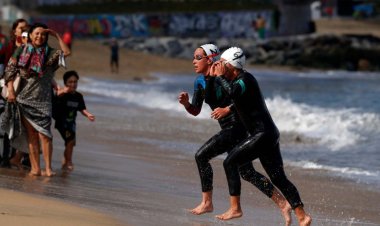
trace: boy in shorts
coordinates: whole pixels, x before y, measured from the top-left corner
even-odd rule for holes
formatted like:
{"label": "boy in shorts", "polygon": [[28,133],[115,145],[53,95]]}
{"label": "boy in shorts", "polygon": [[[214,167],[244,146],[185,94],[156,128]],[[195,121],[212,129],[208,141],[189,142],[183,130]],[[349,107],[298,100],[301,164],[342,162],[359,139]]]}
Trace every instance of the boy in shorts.
{"label": "boy in shorts", "polygon": [[88,112],[86,108],[84,100],[82,94],[76,91],[78,83],[79,77],[78,73],[75,71],[67,71],[63,76],[64,84],[63,88],[58,89],[57,95],[53,103],[53,117],[55,120],[55,128],[58,130],[65,142],[64,159],[62,165],[62,169],[71,171],[74,169],[72,161],[73,149],[76,143],[76,121],[77,111],[81,112],[81,113],[91,121],[95,121],[95,116]]}

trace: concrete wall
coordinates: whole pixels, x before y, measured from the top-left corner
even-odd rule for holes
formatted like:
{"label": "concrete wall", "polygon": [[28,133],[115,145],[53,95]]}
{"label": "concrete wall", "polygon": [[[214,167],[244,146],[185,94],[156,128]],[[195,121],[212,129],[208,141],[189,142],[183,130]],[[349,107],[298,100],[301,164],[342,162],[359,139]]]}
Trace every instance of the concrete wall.
{"label": "concrete wall", "polygon": [[309,32],[309,27],[311,19],[311,12],[310,7],[311,3],[316,0],[274,0],[274,2],[279,8],[281,14],[280,25],[278,35],[283,36],[295,35],[300,34],[304,34]]}

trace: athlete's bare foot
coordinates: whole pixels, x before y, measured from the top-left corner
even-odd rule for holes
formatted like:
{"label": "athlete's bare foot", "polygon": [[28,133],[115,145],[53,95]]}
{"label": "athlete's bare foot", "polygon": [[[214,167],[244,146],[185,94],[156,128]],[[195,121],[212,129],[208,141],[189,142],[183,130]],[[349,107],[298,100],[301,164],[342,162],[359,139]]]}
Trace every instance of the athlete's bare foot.
{"label": "athlete's bare foot", "polygon": [[297,215],[298,222],[300,226],[310,226],[312,221],[312,220],[311,216],[306,213],[302,205],[300,205],[294,209],[295,213],[296,217]]}
{"label": "athlete's bare foot", "polygon": [[299,225],[302,226],[310,226],[312,221],[312,219],[309,215],[305,215],[305,217],[301,219],[299,219]]}
{"label": "athlete's bare foot", "polygon": [[292,221],[291,215],[292,209],[289,203],[287,201],[285,206],[281,208],[281,213],[283,216],[285,220],[285,226],[290,226]]}
{"label": "athlete's bare foot", "polygon": [[202,201],[198,206],[191,210],[189,211],[193,214],[196,215],[200,215],[205,213],[212,212],[213,210],[213,206],[211,202],[204,202]]}
{"label": "athlete's bare foot", "polygon": [[281,193],[275,188],[273,190],[273,194],[271,198],[276,204],[280,209],[285,221],[285,226],[290,226],[292,221],[291,216],[292,209],[289,203]]}
{"label": "athlete's bare foot", "polygon": [[243,214],[244,213],[240,210],[238,210],[232,209],[230,207],[230,209],[225,212],[225,213],[218,215],[216,215],[216,219],[217,218],[221,220],[229,220],[235,218],[240,218]]}

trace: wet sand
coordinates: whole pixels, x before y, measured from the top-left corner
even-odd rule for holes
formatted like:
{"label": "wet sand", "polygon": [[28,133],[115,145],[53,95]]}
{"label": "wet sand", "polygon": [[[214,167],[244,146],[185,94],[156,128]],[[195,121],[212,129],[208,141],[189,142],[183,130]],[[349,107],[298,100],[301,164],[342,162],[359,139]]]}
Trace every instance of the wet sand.
{"label": "wet sand", "polygon": [[[197,119],[169,116],[164,112],[158,110],[154,112],[147,112],[142,109],[126,109],[122,107],[110,106],[106,109],[102,106],[93,106],[95,111],[100,113],[99,120],[106,120],[99,126],[99,122],[89,129],[90,123],[82,123],[81,140],[87,142],[91,140],[97,143],[97,147],[104,145],[104,152],[125,156],[125,162],[123,166],[119,165],[115,166],[125,172],[125,185],[127,189],[135,190],[137,195],[129,197],[123,197],[127,203],[139,203],[139,209],[131,208],[122,215],[135,225],[217,225],[221,222],[214,220],[214,215],[222,212],[228,208],[228,192],[221,158],[213,160],[215,187],[214,191],[215,209],[214,213],[197,216],[193,216],[187,212],[187,208],[195,207],[200,200],[200,187],[198,174],[193,156],[197,148],[217,130],[217,125],[210,120],[209,131],[198,132],[197,125],[201,123]],[[299,190],[307,211],[311,213],[314,218],[315,225],[375,225],[380,224],[379,203],[380,192],[372,188],[351,181],[329,176],[324,171],[314,170],[307,170],[286,166],[286,171],[291,181],[295,183]],[[282,221],[279,212],[271,201],[248,183],[243,182],[242,195],[242,203],[245,215],[243,218],[228,222],[233,225],[281,225]],[[181,153],[181,145],[176,146],[176,142],[189,143],[195,151]],[[187,131],[182,128],[180,124],[193,124],[194,130]],[[162,148],[163,142],[172,143],[172,148]],[[256,160],[255,165],[258,170],[264,172]],[[102,131],[102,138],[96,136]],[[110,112],[119,112],[115,116]],[[160,223],[154,220],[159,219]]]}

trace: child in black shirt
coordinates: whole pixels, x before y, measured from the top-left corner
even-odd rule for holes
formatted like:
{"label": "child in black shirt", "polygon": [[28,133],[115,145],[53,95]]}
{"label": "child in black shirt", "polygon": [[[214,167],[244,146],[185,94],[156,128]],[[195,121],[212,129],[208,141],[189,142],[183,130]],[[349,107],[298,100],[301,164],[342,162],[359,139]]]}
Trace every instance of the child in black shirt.
{"label": "child in black shirt", "polygon": [[73,149],[76,143],[76,121],[77,111],[81,112],[81,113],[91,121],[95,121],[95,116],[86,110],[85,103],[82,94],[76,91],[78,83],[79,77],[78,73],[75,71],[67,71],[63,77],[64,83],[64,87],[58,90],[56,99],[53,102],[53,118],[55,118],[55,128],[58,130],[65,142],[64,159],[62,165],[62,169],[72,171],[73,167],[72,159]]}

